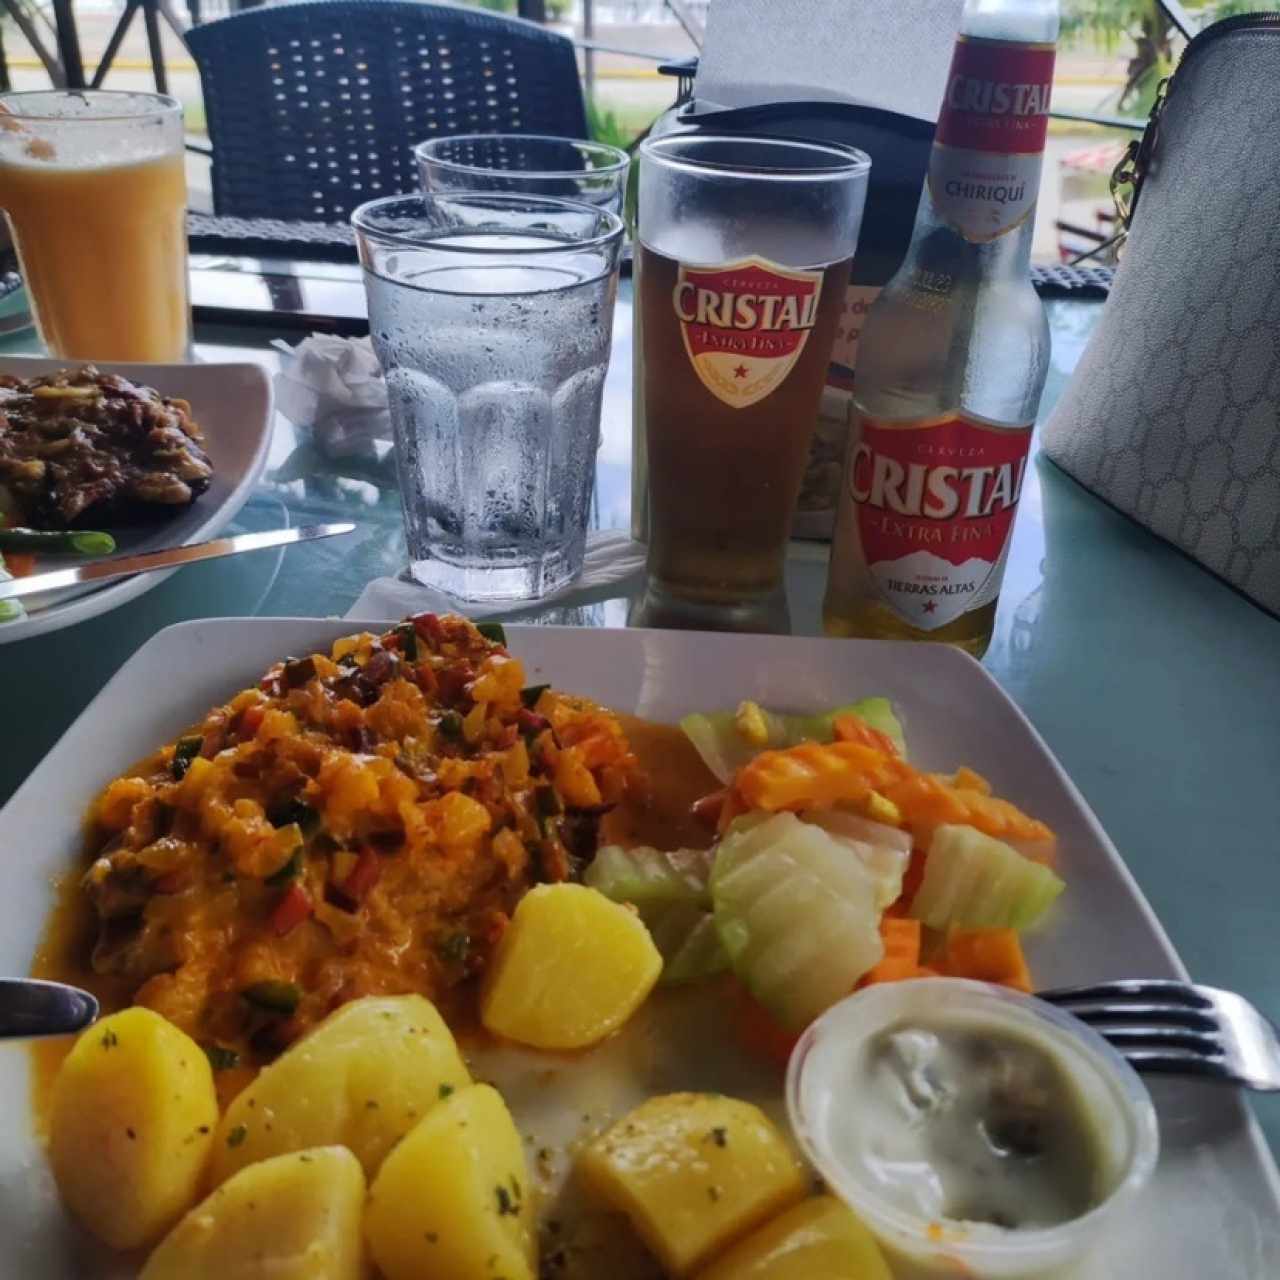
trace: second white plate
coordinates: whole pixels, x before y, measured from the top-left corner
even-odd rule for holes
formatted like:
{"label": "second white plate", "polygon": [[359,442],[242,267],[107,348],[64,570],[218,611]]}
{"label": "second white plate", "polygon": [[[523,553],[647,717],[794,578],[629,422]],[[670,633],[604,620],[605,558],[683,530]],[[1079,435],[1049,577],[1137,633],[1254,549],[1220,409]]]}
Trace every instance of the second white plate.
{"label": "second white plate", "polygon": [[[211,486],[192,505],[166,521],[114,530],[120,554],[150,551],[211,538],[228,525],[248,499],[263,469],[271,433],[273,397],[271,382],[262,367],[249,363],[124,364],[99,364],[102,371],[117,373],[169,395],[186,399],[205,436],[205,446],[215,468]],[[100,586],[38,595],[25,602],[28,616],[0,626],[0,645],[54,631],[114,609],[159,584],[172,570],[143,574]],[[74,365],[78,362],[35,357],[0,357],[0,373],[26,378]],[[52,560],[39,567],[53,567]]]}

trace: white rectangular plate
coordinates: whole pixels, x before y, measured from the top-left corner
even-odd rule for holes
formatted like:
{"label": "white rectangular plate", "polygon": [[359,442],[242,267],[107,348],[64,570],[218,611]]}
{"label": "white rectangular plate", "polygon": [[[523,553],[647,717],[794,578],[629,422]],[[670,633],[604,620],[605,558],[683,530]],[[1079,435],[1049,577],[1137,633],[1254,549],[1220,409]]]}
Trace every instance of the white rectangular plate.
{"label": "white rectangular plate", "polygon": [[[189,506],[168,518],[126,528],[112,528],[120,554],[151,551],[212,538],[228,524],[245,504],[264,467],[271,433],[273,394],[270,379],[258,365],[247,363],[192,363],[162,364],[97,364],[103,372],[116,373],[169,396],[186,399],[205,436],[205,448],[215,468],[210,487]],[[0,626],[0,644],[57,630],[114,609],[159,584],[172,570],[142,574],[99,586],[88,585],[35,595],[24,601],[28,616]],[[0,373],[25,378],[85,363],[45,358],[0,356]],[[38,565],[38,569],[57,567],[51,559]]]}
{"label": "white rectangular plate", "polygon": [[[1028,943],[1036,980],[1045,987],[1129,976],[1185,976],[1171,946],[1104,832],[1033,728],[977,663],[944,646],[659,632],[511,627],[508,642],[531,676],[655,720],[672,722],[691,710],[731,706],[747,696],[782,710],[815,711],[864,695],[887,694],[900,710],[914,761],[943,771],[965,763],[991,778],[996,790],[1056,828],[1067,891],[1047,926]],[[26,973],[51,901],[51,881],[79,855],[81,816],[102,784],[256,678],[280,655],[303,653],[363,627],[349,621],[222,619],[182,624],[155,635],[115,676],[0,813],[6,887],[0,902],[0,973]],[[1081,1275],[1109,1280],[1145,1276],[1169,1280],[1258,1280],[1280,1276],[1280,1183],[1274,1165],[1238,1091],[1197,1082],[1153,1082],[1161,1119],[1162,1155],[1159,1171],[1133,1214]],[[577,1068],[537,1072],[537,1105],[530,1103],[530,1062],[486,1062],[522,1120],[544,1139],[588,1110],[613,1113],[650,1090],[717,1087],[763,1100],[758,1073],[702,1042],[687,1004],[666,1021],[681,1032],[654,1040],[655,1019],[598,1050],[601,1079],[586,1081]],[[0,1045],[0,1239],[5,1240],[6,1273],[37,1280],[129,1274],[128,1267],[113,1266],[64,1218],[31,1126],[27,1051],[19,1044]]]}

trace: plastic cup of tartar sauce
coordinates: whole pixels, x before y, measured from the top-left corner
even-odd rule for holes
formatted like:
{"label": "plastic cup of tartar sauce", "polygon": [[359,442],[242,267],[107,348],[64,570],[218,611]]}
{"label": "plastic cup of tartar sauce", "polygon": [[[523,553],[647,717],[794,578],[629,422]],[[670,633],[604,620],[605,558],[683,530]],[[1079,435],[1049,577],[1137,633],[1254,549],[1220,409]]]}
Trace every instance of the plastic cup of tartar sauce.
{"label": "plastic cup of tartar sauce", "polygon": [[1157,1161],[1159,1132],[1149,1094],[1133,1069],[1091,1027],[1047,1003],[992,985],[945,977],[875,984],[834,1005],[807,1029],[790,1057],[786,1100],[795,1137],[823,1178],[873,1232],[902,1277],[976,1276],[998,1280],[1078,1275],[1077,1266],[1147,1181]]}

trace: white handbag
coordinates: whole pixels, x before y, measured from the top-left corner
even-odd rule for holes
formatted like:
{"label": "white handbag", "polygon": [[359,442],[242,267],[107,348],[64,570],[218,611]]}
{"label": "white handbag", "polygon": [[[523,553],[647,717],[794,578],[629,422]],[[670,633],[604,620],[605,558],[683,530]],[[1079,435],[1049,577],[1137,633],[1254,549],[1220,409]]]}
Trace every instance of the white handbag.
{"label": "white handbag", "polygon": [[1280,14],[1226,18],[1192,39],[1133,159],[1137,177],[1130,235],[1108,302],[1073,376],[1044,429],[1041,444],[1051,459],[1093,492],[1191,556],[1265,608],[1280,614],[1280,235],[1280,93]]}

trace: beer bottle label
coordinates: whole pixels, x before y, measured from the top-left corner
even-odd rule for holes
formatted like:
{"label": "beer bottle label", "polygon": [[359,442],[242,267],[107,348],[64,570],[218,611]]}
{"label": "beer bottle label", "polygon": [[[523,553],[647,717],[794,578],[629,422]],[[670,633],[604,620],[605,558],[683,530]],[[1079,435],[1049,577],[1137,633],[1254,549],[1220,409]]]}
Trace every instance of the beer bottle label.
{"label": "beer bottle label", "polygon": [[1055,54],[1055,45],[1019,43],[963,36],[958,39],[949,73],[928,172],[928,188],[934,207],[942,219],[968,241],[990,241],[1018,227],[1032,213],[1037,199],[1047,127]]}
{"label": "beer bottle label", "polygon": [[928,420],[888,422],[862,416],[846,474],[864,560],[883,600],[902,620],[921,630],[935,630],[996,599],[1028,459],[1032,426],[998,426],[961,414]]}
{"label": "beer bottle label", "polygon": [[671,301],[680,325],[684,346],[697,377],[710,392],[732,408],[746,408],[763,399],[782,384],[801,355],[817,317],[824,271],[792,270],[756,255],[716,266],[680,265]]}

